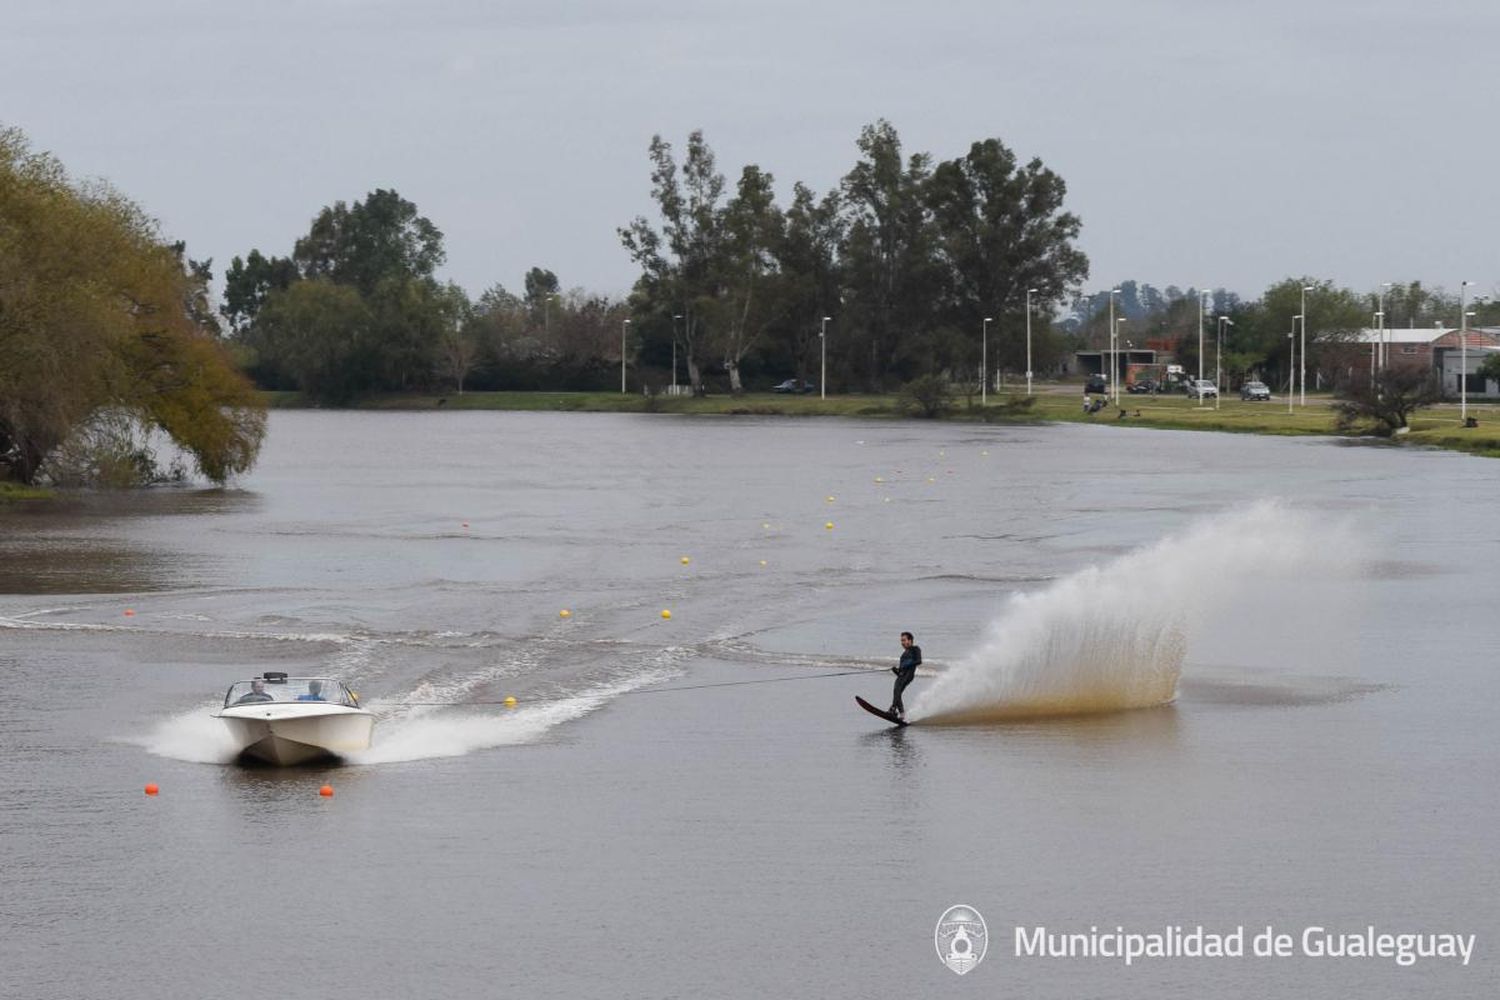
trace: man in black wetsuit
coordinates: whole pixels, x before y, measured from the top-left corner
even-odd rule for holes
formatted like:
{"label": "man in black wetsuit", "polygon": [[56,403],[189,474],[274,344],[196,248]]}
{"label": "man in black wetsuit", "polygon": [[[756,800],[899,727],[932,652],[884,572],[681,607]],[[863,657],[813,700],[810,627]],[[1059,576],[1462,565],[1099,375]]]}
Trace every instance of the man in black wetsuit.
{"label": "man in black wetsuit", "polygon": [[911,632],[901,632],[900,642],[903,649],[898,666],[892,668],[896,676],[893,694],[893,702],[889,711],[904,722],[905,717],[902,693],[915,677],[917,668],[922,662],[921,648],[914,644],[914,638]]}

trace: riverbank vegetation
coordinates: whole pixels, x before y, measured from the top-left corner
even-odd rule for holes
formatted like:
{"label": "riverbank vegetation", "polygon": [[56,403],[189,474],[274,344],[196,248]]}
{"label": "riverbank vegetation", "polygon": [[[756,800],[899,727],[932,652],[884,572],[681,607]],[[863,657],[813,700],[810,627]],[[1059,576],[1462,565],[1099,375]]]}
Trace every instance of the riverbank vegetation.
{"label": "riverbank vegetation", "polygon": [[[1121,408],[1110,406],[1094,414],[1083,413],[1080,394],[1071,388],[1048,384],[1032,396],[1010,391],[990,394],[988,404],[950,391],[932,416],[943,420],[997,424],[1082,423],[1107,426],[1300,436],[1368,437],[1360,428],[1340,430],[1337,400],[1328,394],[1310,394],[1308,405],[1288,414],[1284,400],[1251,403],[1228,397],[1216,409],[1210,400],[1203,405],[1180,395],[1124,395]],[[706,396],[621,394],[617,392],[473,392],[462,396],[415,393],[385,395],[360,401],[359,408],[388,411],[475,410],[534,412],[660,413],[705,416],[857,417],[876,419],[898,419],[924,416],[923,407],[906,393],[833,395],[829,397],[764,393],[716,394]],[[1388,440],[1394,443],[1458,450],[1482,456],[1500,457],[1500,407],[1469,405],[1477,426],[1461,428],[1457,406],[1442,404],[1409,416],[1408,432]],[[272,408],[306,408],[311,402],[295,392],[267,393]]]}
{"label": "riverbank vegetation", "polygon": [[[165,436],[208,478],[219,482],[253,464],[264,433],[264,405],[252,386],[236,369],[219,337],[207,293],[207,265],[187,258],[183,245],[167,243],[141,208],[101,182],[72,182],[56,159],[32,151],[18,129],[0,130],[0,478],[30,484],[47,477],[50,462],[62,451],[87,452],[92,441],[148,440],[155,432]],[[136,455],[136,468],[153,464],[154,455]]]}

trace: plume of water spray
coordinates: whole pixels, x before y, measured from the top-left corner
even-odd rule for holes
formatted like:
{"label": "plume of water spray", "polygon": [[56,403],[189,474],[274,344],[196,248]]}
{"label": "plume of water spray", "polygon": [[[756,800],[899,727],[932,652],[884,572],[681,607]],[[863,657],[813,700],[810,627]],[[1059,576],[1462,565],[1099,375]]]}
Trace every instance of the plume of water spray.
{"label": "plume of water spray", "polygon": [[1252,600],[1256,588],[1320,569],[1351,565],[1360,559],[1359,547],[1345,526],[1318,522],[1313,516],[1267,501],[1198,522],[1180,536],[1170,537],[1105,564],[1081,570],[1038,592],[1014,595],[991,626],[987,639],[971,654],[952,666],[913,701],[910,717],[926,721],[963,722],[1112,711],[1161,705],[1172,700],[1195,625],[1228,600]]}

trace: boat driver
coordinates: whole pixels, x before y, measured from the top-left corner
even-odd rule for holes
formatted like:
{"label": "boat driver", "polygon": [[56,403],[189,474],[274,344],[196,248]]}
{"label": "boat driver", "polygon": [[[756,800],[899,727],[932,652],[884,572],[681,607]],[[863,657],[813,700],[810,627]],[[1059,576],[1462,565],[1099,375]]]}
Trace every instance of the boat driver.
{"label": "boat driver", "polygon": [[260,702],[268,702],[274,700],[273,696],[265,691],[264,681],[260,678],[256,678],[251,681],[251,690],[236,700],[235,704],[242,704]]}

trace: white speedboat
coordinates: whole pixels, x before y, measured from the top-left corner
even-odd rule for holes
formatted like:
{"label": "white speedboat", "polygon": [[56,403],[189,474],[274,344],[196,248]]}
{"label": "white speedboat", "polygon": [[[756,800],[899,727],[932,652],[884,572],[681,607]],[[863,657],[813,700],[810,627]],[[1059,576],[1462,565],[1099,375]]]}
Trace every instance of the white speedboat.
{"label": "white speedboat", "polygon": [[373,733],[374,715],[359,706],[357,696],[338,680],[330,678],[291,678],[281,672],[267,672],[261,677],[236,682],[227,691],[223,709],[214,716],[227,724],[241,756],[277,765],[292,765],[323,757],[333,757],[368,749]]}

